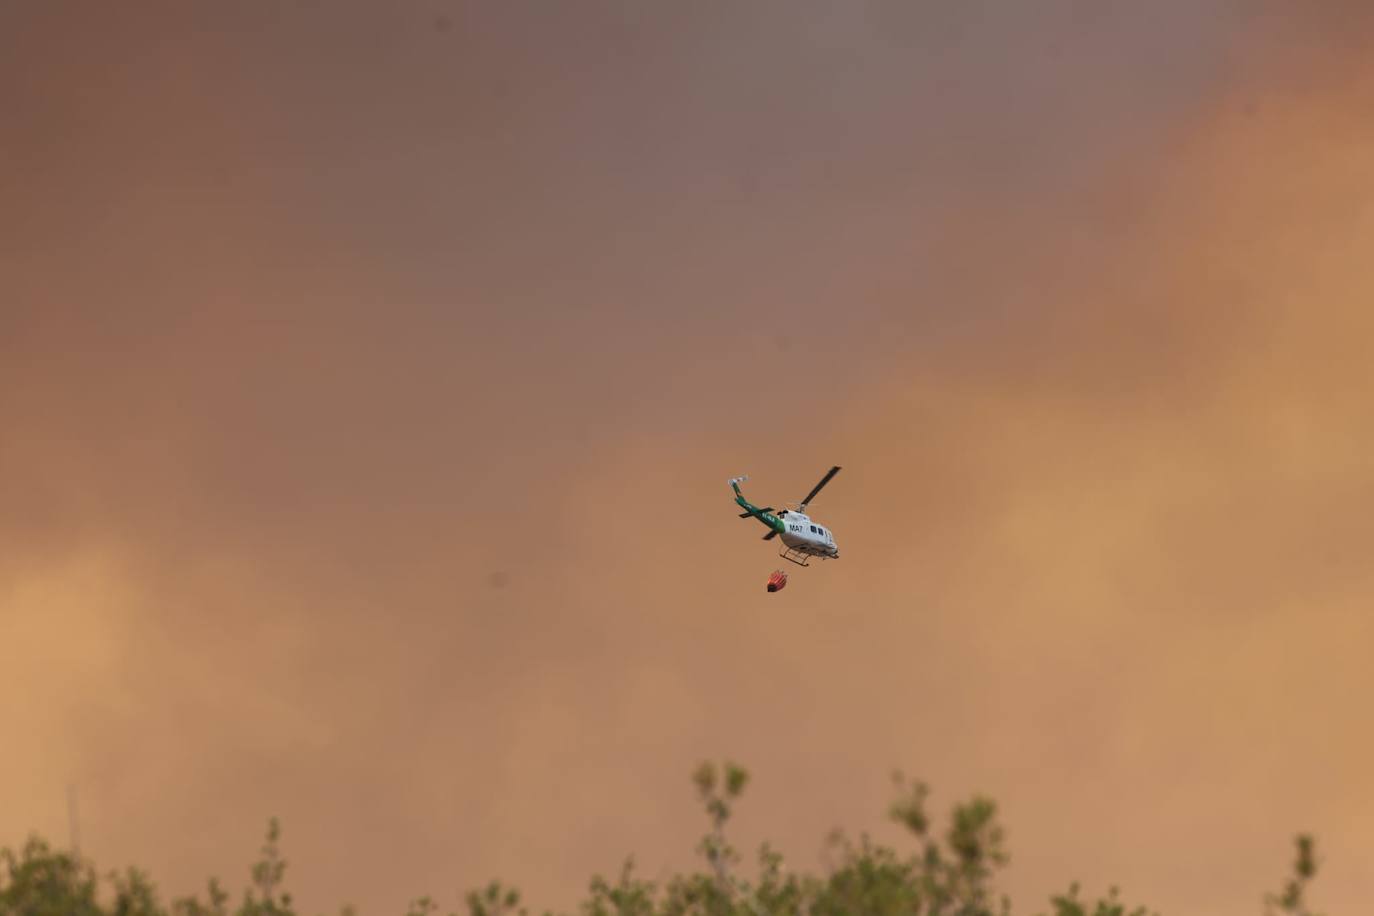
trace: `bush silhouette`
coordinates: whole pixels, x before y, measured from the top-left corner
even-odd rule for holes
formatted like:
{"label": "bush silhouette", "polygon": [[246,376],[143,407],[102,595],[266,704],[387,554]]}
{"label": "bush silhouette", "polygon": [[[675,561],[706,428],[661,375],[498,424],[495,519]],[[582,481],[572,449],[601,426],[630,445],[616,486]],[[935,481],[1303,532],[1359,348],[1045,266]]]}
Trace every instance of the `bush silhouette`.
{"label": "bush silhouette", "polygon": [[[585,916],[938,916],[1009,916],[1013,906],[995,887],[999,871],[1009,860],[994,801],[978,796],[955,806],[943,831],[934,832],[927,808],[928,786],[895,776],[897,794],[888,815],[909,831],[914,847],[905,852],[873,842],[866,834],[855,840],[837,831],[827,840],[835,863],[815,874],[790,870],[772,844],[762,844],[749,870],[727,836],[726,826],[749,781],[749,773],[736,763],[704,763],[694,771],[692,780],[708,818],[708,829],[697,847],[705,866],[656,883],[636,877],[633,860],[626,861],[613,881],[596,875],[575,911]],[[214,878],[202,894],[175,899],[164,906],[149,876],[133,868],[99,875],[93,865],[34,836],[18,852],[0,849],[0,916],[302,916],[284,885],[287,863],[279,851],[280,825],[272,818],[258,860],[249,868],[250,883],[236,903]],[[1263,897],[1265,916],[1314,916],[1306,904],[1307,889],[1316,873],[1315,843],[1311,836],[1299,835],[1292,874],[1279,891]],[[1083,899],[1077,883],[1050,899],[1049,916],[1151,916],[1145,907],[1127,907],[1114,886],[1099,900]],[[466,916],[529,916],[516,889],[495,881],[466,894]],[[427,896],[412,900],[402,916],[445,916],[436,901]],[[361,916],[345,906],[341,916]]]}

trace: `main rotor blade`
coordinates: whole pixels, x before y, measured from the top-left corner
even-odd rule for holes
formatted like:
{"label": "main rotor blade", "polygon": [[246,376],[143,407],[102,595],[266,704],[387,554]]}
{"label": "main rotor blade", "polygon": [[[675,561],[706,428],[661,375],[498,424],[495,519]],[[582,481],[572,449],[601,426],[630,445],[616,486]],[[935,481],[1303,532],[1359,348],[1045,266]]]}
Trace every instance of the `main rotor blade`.
{"label": "main rotor blade", "polygon": [[763,513],[774,511],[772,506],[760,509],[756,512],[747,511],[742,513],[737,517],[741,518],[747,518],[754,517]]}
{"label": "main rotor blade", "polygon": [[778,535],[778,530],[770,530],[767,534],[762,537],[763,540],[769,540]]}
{"label": "main rotor blade", "polygon": [[798,511],[804,511],[806,507],[809,503],[826,484],[841,470],[840,466],[833,466],[821,480],[801,502],[798,507]]}

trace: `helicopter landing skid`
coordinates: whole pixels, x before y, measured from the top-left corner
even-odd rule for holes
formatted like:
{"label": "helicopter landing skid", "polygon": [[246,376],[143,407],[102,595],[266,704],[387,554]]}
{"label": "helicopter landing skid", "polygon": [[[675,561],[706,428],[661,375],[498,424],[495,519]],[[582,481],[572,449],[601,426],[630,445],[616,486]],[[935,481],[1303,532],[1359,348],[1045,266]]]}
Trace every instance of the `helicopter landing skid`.
{"label": "helicopter landing skid", "polygon": [[810,554],[800,550],[784,545],[784,549],[779,552],[779,556],[800,566],[804,567],[809,565]]}

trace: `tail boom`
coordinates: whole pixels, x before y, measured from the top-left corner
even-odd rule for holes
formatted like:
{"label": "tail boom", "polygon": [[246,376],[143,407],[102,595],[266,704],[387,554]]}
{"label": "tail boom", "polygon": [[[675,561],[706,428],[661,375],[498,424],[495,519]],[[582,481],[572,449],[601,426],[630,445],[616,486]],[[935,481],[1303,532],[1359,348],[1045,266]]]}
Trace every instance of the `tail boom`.
{"label": "tail boom", "polygon": [[729,483],[735,494],[735,502],[746,511],[741,514],[740,518],[754,517],[774,532],[781,533],[785,531],[785,523],[778,517],[771,512],[771,508],[759,508],[748,502],[742,493],[739,484],[747,479],[747,475],[730,479]]}

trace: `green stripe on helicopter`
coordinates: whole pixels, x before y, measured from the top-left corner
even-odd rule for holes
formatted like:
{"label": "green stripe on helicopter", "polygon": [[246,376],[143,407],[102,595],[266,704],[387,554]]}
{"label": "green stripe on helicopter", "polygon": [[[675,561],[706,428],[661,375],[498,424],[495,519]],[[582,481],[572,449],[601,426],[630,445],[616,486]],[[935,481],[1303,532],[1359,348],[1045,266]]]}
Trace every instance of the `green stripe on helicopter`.
{"label": "green stripe on helicopter", "polygon": [[740,517],[754,517],[780,533],[786,531],[786,525],[780,518],[766,510],[762,510],[749,503],[740,496],[735,502],[746,510]]}

